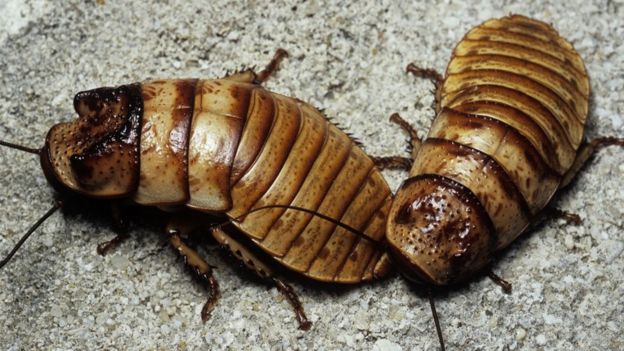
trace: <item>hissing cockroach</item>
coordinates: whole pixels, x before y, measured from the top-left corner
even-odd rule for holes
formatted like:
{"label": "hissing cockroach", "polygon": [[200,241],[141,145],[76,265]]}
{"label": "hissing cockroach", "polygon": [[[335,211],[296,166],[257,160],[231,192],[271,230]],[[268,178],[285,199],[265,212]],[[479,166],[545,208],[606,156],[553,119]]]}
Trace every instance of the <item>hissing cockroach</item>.
{"label": "hissing cockroach", "polygon": [[[287,53],[279,49],[272,62],[258,74],[248,70],[216,80],[183,79],[151,81],[78,93],[73,102],[79,118],[73,122],[56,124],[48,133],[44,147],[37,150],[3,142],[3,144],[39,154],[46,178],[61,193],[70,192],[97,199],[124,199],[140,205],[157,206],[170,212],[186,208],[198,213],[220,214],[228,217],[238,232],[225,231],[221,225],[202,228],[261,276],[272,281],[295,308],[302,329],[310,326],[292,289],[277,277],[273,267],[262,258],[271,257],[289,270],[318,281],[349,284],[381,278],[389,271],[389,258],[376,243],[383,238],[386,220],[392,198],[387,184],[373,162],[351,138],[327,120],[317,109],[306,103],[265,90],[261,85]],[[191,231],[201,228],[206,218],[190,217],[187,213],[173,219],[166,228],[170,243],[182,255],[189,266],[207,286],[210,296],[202,312],[203,320],[207,318],[219,295],[218,285],[210,267],[185,241]],[[97,247],[101,254],[124,238],[120,236]],[[57,204],[45,217],[61,206]],[[15,250],[0,265],[4,265]]]}
{"label": "hissing cockroach", "polygon": [[460,283],[485,270],[496,252],[506,247],[538,220],[557,191],[566,186],[589,157],[600,147],[616,144],[624,145],[624,139],[599,138],[589,142],[582,142],[588,112],[589,82],[584,63],[573,47],[550,26],[539,21],[516,15],[488,21],[470,30],[455,48],[444,77],[434,71],[410,65],[408,71],[433,79],[437,87],[435,107],[436,117],[424,142],[420,143],[411,128],[413,150],[410,177],[398,189],[388,217],[386,239],[391,256],[404,276],[413,281],[430,286],[446,286]]}

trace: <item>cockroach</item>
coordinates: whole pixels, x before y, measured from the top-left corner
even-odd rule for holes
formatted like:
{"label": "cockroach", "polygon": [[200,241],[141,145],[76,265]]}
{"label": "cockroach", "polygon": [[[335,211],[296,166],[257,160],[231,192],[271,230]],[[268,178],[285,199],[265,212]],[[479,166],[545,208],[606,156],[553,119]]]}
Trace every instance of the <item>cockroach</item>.
{"label": "cockroach", "polygon": [[[510,245],[516,238],[551,213],[578,222],[578,216],[547,207],[553,197],[570,183],[579,170],[596,150],[609,145],[624,145],[623,138],[604,137],[583,143],[590,90],[588,76],[582,59],[569,42],[565,40],[548,24],[519,15],[489,20],[469,31],[455,48],[444,76],[432,70],[409,64],[408,71],[433,80],[436,87],[434,106],[436,116],[425,140],[421,144],[414,129],[396,115],[391,118],[407,129],[411,136],[412,158],[384,158],[385,163],[410,164],[409,176],[396,192],[388,217],[385,237],[388,250],[395,265],[408,280],[430,288],[457,285],[485,271],[508,291],[512,286],[488,270],[494,254]],[[435,322],[442,347],[441,331],[434,311]]]}
{"label": "cockroach", "polygon": [[[191,233],[203,230],[260,276],[272,282],[294,307],[300,328],[308,329],[310,324],[293,289],[278,276],[268,257],[290,270],[317,281],[350,284],[382,278],[391,270],[388,256],[377,243],[383,238],[386,220],[392,198],[388,185],[370,157],[365,154],[355,141],[333,124],[317,109],[302,101],[270,92],[261,86],[288,53],[280,48],[266,68],[258,73],[248,69],[217,80],[186,79],[153,81],[80,92],[74,97],[74,107],[79,117],[75,121],[57,124],[51,128],[41,149],[33,149],[6,142],[0,144],[38,155],[47,180],[60,194],[61,200],[33,226],[0,265],[4,266],[33,231],[48,217],[62,206],[63,197],[67,192],[89,198],[116,201],[124,200],[140,205],[158,207],[171,213],[185,209],[191,213],[173,214],[166,231],[170,243],[208,290],[209,297],[202,310],[202,320],[207,320],[219,296],[219,287],[210,265],[187,243]],[[128,236],[122,233],[112,240],[99,245],[97,251],[102,255]],[[217,225],[208,225],[206,218],[198,214],[221,215],[230,219]],[[229,223],[238,230],[225,231],[225,224]]]}

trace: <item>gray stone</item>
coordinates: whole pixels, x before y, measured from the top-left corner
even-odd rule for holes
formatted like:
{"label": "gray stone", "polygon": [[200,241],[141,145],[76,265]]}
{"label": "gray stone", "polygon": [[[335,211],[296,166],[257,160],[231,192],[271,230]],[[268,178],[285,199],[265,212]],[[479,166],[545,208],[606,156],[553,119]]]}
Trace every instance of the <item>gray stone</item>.
{"label": "gray stone", "polygon": [[[624,6],[621,1],[592,2],[577,0],[563,2],[449,1],[410,2],[366,1],[348,4],[319,1],[283,3],[212,1],[201,4],[179,0],[156,2],[4,0],[0,4],[0,139],[41,147],[46,131],[55,123],[75,118],[71,101],[76,91],[155,78],[186,77],[218,77],[244,66],[262,66],[279,46],[292,54],[266,86],[279,93],[294,96],[325,109],[326,113],[362,140],[371,155],[404,154],[406,137],[387,117],[398,111],[425,135],[433,115],[431,84],[403,72],[409,62],[443,71],[453,48],[468,29],[489,18],[517,12],[549,22],[578,49],[590,73],[593,98],[586,135],[624,135]],[[214,248],[207,248],[206,257],[216,269],[223,296],[207,324],[198,315],[206,296],[202,287],[193,282],[172,250],[160,250],[164,240],[156,227],[139,220],[131,229],[132,238],[104,259],[95,253],[96,244],[114,236],[107,215],[53,215],[0,273],[0,348],[12,350],[55,349],[185,350],[298,349],[439,349],[426,294],[417,294],[398,276],[377,284],[336,292],[294,281],[314,327],[308,332],[299,331],[289,304],[275,293],[232,268]],[[495,260],[494,270],[514,284],[512,295],[505,295],[485,277],[476,278],[469,284],[435,297],[448,350],[533,349],[595,350],[624,349],[624,300],[623,209],[624,150],[612,148],[602,151],[557,202],[557,207],[577,213],[585,220],[579,229],[552,220],[519,240]],[[34,156],[0,147],[0,257],[7,253],[29,226],[52,205],[53,195]],[[402,172],[384,172],[394,190],[407,175]]]}

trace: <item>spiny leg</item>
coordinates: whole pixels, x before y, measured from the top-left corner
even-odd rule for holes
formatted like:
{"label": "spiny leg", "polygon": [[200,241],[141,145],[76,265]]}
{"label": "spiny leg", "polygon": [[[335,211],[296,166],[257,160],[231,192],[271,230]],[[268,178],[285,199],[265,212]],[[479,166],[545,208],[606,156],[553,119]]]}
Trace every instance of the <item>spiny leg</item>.
{"label": "spiny leg", "polygon": [[588,143],[584,143],[579,149],[575,160],[568,172],[564,176],[559,188],[562,189],[569,185],[580,170],[595,153],[601,149],[608,146],[615,145],[624,146],[624,138],[608,137],[598,137]]}
{"label": "spiny leg", "polygon": [[398,156],[378,157],[374,156],[370,158],[374,161],[375,166],[381,170],[386,169],[395,169],[409,171],[412,165],[412,159],[405,157]]}
{"label": "spiny leg", "polygon": [[275,53],[274,56],[267,66],[260,72],[257,75],[256,80],[257,84],[261,84],[267,80],[279,67],[279,65],[284,58],[288,57],[288,52],[282,48],[278,48]]}
{"label": "spiny leg", "polygon": [[[435,88],[434,93],[434,99],[433,108],[436,115],[439,109],[439,96],[440,90],[443,80],[443,76],[433,69],[423,68],[419,67],[412,63],[407,66],[406,71],[419,77],[431,80]],[[408,133],[410,138],[408,146],[408,151],[413,161],[422,143],[414,127],[408,122],[401,117],[398,113],[393,113],[390,118],[390,121],[397,124]]]}
{"label": "spiny leg", "polygon": [[410,154],[411,158],[414,159],[422,143],[420,138],[418,137],[416,129],[408,122],[404,119],[397,113],[393,113],[390,117],[390,121],[400,126],[409,135],[408,150],[407,150]]}
{"label": "spiny leg", "polygon": [[409,137],[407,146],[407,150],[412,158],[399,156],[373,157],[372,158],[377,168],[382,169],[396,169],[408,171],[410,170],[413,163],[413,160],[421,144],[421,141],[414,127],[397,113],[393,113],[390,117],[390,121],[400,126],[404,131],[408,133]]}
{"label": "spiny leg", "polygon": [[582,224],[582,220],[578,214],[573,213],[566,211],[561,210],[553,207],[548,206],[543,209],[541,214],[544,218],[541,220],[556,219],[562,219],[566,221],[570,225],[577,225],[577,226]]}
{"label": "spiny leg", "polygon": [[233,238],[220,228],[212,228],[212,233],[214,237],[222,246],[228,250],[247,267],[255,272],[259,276],[264,279],[273,283],[281,294],[287,299],[295,311],[296,318],[299,324],[299,329],[305,330],[309,330],[312,324],[307,318],[303,306],[293,288],[282,280],[278,278],[271,267],[263,262],[258,256],[254,254],[245,246]]}
{"label": "spiny leg", "polygon": [[423,68],[418,66],[413,63],[411,63],[406,67],[406,71],[416,76],[421,78],[428,79],[433,83],[437,90],[443,81],[443,77],[440,73],[433,69],[427,68]]}
{"label": "spiny leg", "polygon": [[299,324],[299,329],[304,330],[310,330],[312,323],[307,319],[304,308],[297,295],[293,288],[288,284],[282,280],[278,278],[273,277],[272,280],[274,284],[280,293],[286,298],[293,308],[295,312],[297,320]]}
{"label": "spiny leg", "polygon": [[[570,168],[563,178],[559,187],[559,190],[568,186],[579,172],[587,163],[587,162],[596,152],[605,147],[615,145],[624,146],[624,138],[608,137],[598,137],[589,142],[582,144],[579,149],[575,160]],[[581,218],[576,214],[550,207],[546,207],[539,215],[534,222],[534,225],[539,224],[548,219],[564,219],[569,224],[578,225],[582,224]]]}
{"label": "spiny leg", "polygon": [[96,251],[99,255],[104,256],[109,253],[110,250],[119,246],[119,245],[130,237],[127,233],[120,233],[112,239],[104,242],[99,243],[97,246]]}
{"label": "spiny leg", "polygon": [[247,69],[227,76],[226,79],[245,83],[251,83],[255,84],[260,85],[266,81],[273,73],[277,71],[282,60],[288,56],[288,54],[286,50],[278,48],[275,53],[272,59],[263,70],[257,73],[252,69]]}
{"label": "spiny leg", "polygon": [[191,270],[205,287],[208,291],[208,298],[202,309],[201,314],[202,321],[207,322],[213,309],[220,296],[219,286],[213,274],[212,267],[193,249],[188,246],[181,237],[186,236],[193,230],[200,226],[196,222],[172,220],[167,226],[166,232],[167,232],[171,246],[183,257],[185,263]]}
{"label": "spiny leg", "polygon": [[507,294],[511,294],[512,290],[512,284],[507,281],[503,279],[499,276],[495,274],[491,269],[489,272],[488,270],[488,277],[495,283],[501,287],[503,291]]}
{"label": "spiny leg", "polygon": [[[581,218],[576,214],[565,211],[560,210],[550,206],[546,206],[535,219],[532,226],[538,225],[547,220],[552,219],[562,219],[566,220],[567,224],[578,225],[582,224]],[[488,270],[488,277],[495,283],[500,286],[505,293],[510,294],[512,290],[512,284],[502,278],[496,274],[492,270]]]}
{"label": "spiny leg", "polygon": [[548,205],[537,214],[533,218],[530,223],[531,228],[535,228],[541,225],[548,220],[552,220],[561,219],[565,220],[567,225],[582,225],[582,220],[579,215],[570,212],[564,211]]}
{"label": "spiny leg", "polygon": [[414,63],[411,63],[407,66],[406,71],[420,78],[428,79],[433,83],[434,87],[434,97],[433,108],[436,115],[438,114],[440,106],[439,107],[440,97],[440,89],[444,80],[443,75],[433,69],[417,67]]}
{"label": "spiny leg", "polygon": [[113,223],[114,230],[117,232],[117,236],[112,239],[98,244],[96,250],[97,253],[102,256],[106,255],[111,249],[115,248],[130,237],[128,233],[127,234],[128,228],[127,221],[123,215],[122,206],[116,203],[111,203],[111,212]]}

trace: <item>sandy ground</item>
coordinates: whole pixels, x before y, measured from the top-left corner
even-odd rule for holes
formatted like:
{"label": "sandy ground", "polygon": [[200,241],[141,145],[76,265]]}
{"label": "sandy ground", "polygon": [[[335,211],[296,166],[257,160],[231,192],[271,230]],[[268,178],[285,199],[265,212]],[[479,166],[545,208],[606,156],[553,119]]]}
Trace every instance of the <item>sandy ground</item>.
{"label": "sandy ground", "polygon": [[[594,94],[586,136],[624,135],[624,4],[621,0],[597,2],[575,1],[549,3],[533,0],[513,5],[503,2],[438,1],[396,5],[388,1],[339,4],[318,2],[266,4],[252,0],[237,5],[223,0],[188,5],[187,1],[149,2],[7,1],[0,3],[0,138],[38,147],[52,124],[74,118],[72,99],[76,92],[101,86],[168,77],[218,77],[239,67],[265,64],[279,46],[292,54],[268,85],[271,90],[300,98],[322,108],[363,141],[369,154],[386,155],[403,153],[405,136],[386,120],[392,112],[399,112],[425,133],[432,119],[430,83],[405,75],[404,68],[410,61],[442,71],[455,44],[469,28],[489,18],[517,12],[552,23],[577,48],[587,65]],[[139,219],[131,226],[132,239],[104,259],[95,253],[95,244],[114,236],[107,214],[83,214],[79,211],[51,217],[0,274],[0,349],[95,350],[296,349],[437,350],[438,344],[427,300],[398,276],[377,284],[336,291],[294,281],[314,326],[309,333],[298,330],[290,307],[275,290],[252,280],[211,248],[204,253],[217,270],[223,296],[210,320],[203,325],[198,317],[205,295],[201,287],[192,281],[173,251],[162,247],[165,242],[158,226]],[[576,227],[553,221],[517,241],[496,260],[495,270],[514,284],[513,294],[506,295],[486,278],[477,278],[466,286],[435,297],[448,349],[487,350],[541,349],[586,350],[624,349],[624,298],[624,190],[624,150],[610,147],[599,154],[571,189],[559,198],[558,207],[581,214],[584,224]],[[0,148],[0,251],[4,256],[27,228],[52,205],[53,195],[33,155]],[[387,172],[387,177],[394,190],[405,176],[402,172]]]}

